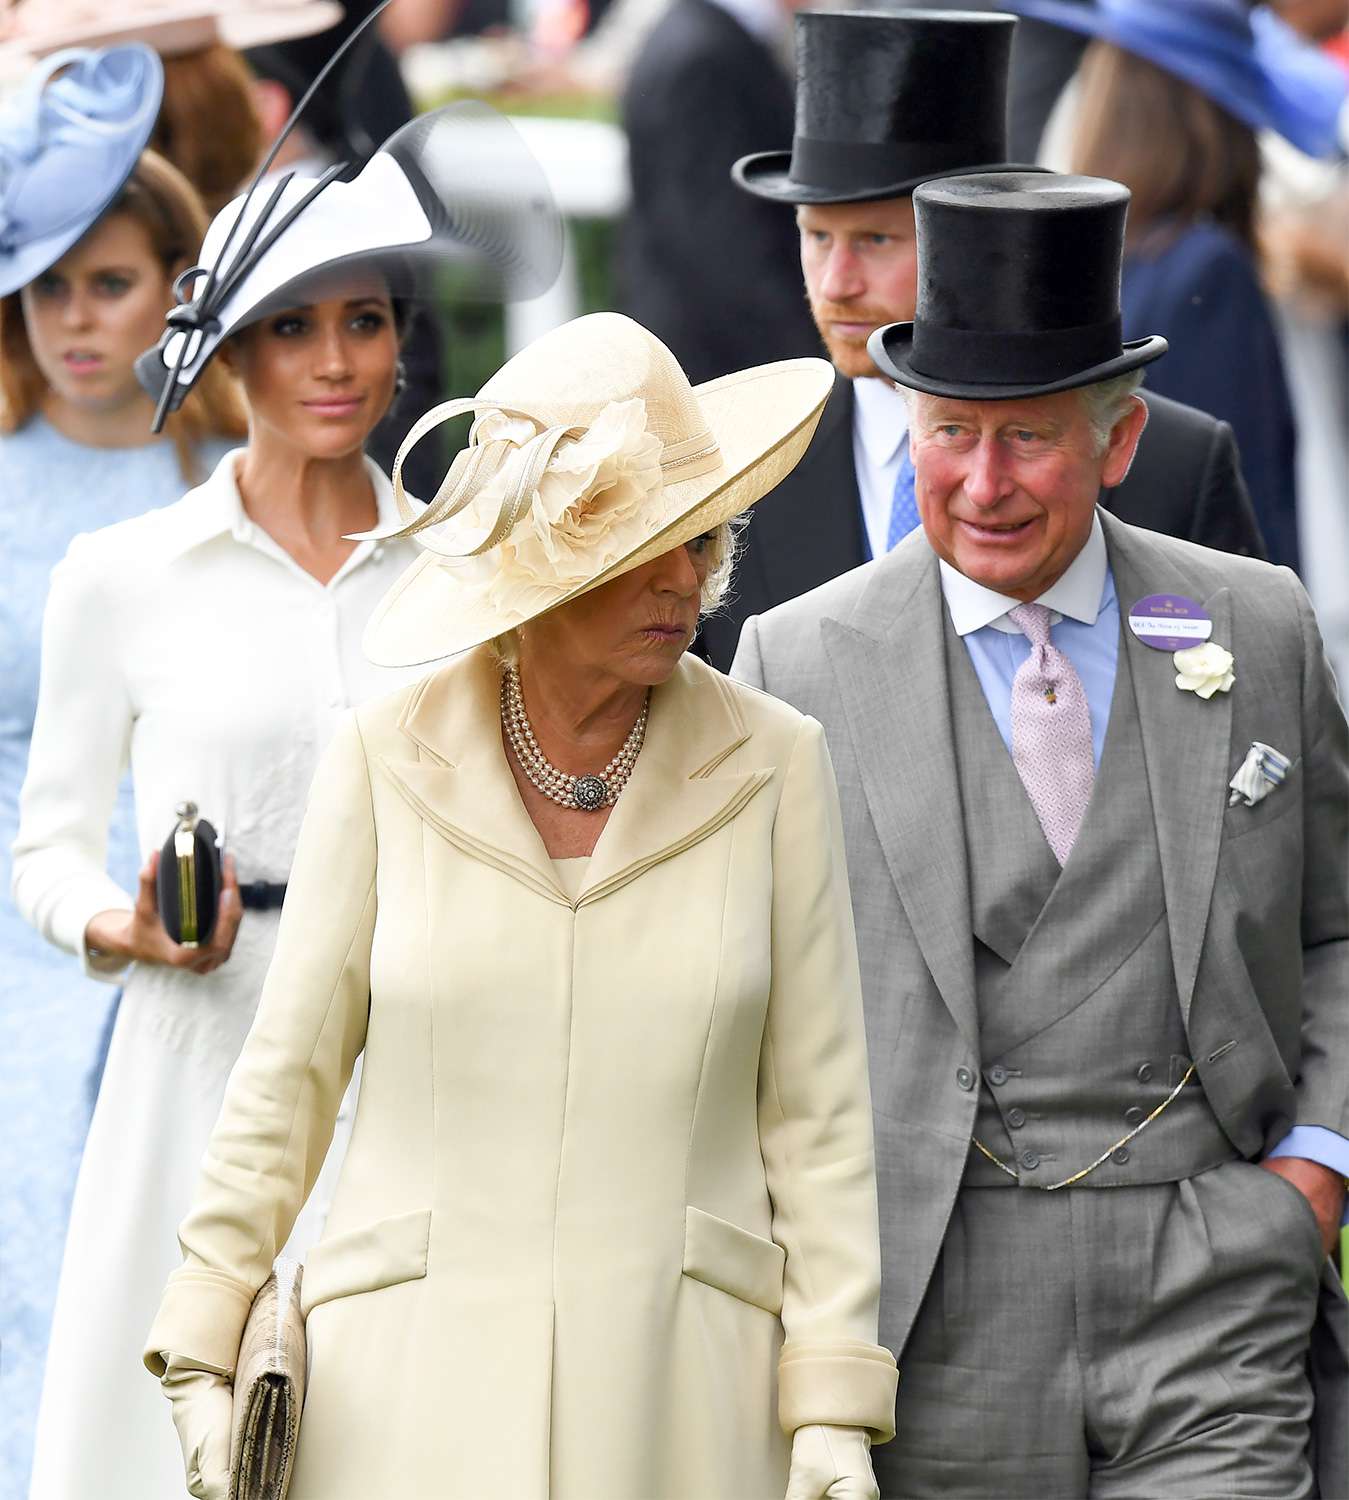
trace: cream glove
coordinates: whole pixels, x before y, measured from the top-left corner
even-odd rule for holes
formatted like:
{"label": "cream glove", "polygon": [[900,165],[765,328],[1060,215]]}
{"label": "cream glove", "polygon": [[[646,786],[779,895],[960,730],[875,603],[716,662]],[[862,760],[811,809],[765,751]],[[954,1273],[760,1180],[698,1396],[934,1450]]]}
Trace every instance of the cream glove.
{"label": "cream glove", "polygon": [[228,1500],[233,1412],[232,1383],[223,1375],[193,1367],[170,1354],[161,1384],[172,1405],[172,1414],[184,1455],[188,1492],[198,1500]]}
{"label": "cream glove", "polygon": [[881,1500],[870,1459],[870,1437],[863,1428],[821,1425],[799,1427],[794,1434],[786,1500]]}

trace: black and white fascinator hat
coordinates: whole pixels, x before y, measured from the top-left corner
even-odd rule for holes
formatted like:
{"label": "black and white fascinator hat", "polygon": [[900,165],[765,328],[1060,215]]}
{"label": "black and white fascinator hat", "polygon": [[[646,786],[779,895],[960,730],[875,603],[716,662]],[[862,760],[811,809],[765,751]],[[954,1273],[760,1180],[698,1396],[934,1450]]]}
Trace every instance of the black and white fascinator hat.
{"label": "black and white fascinator hat", "polygon": [[200,262],[177,279],[178,305],[170,310],[163,338],[136,362],[137,377],[157,403],[154,430],[180,405],[224,340],[255,321],[321,296],[334,277],[372,270],[383,277],[391,297],[406,304],[431,296],[437,274],[451,263],[460,269],[455,294],[489,300],[526,300],[551,287],[562,265],[562,224],[542,169],[511,123],[485,104],[467,99],[419,117],[389,137],[352,181],[342,180],[350,165],[338,162],[316,179],[287,173],[267,179],[272,160],[322,80],[365,29],[352,33],[299,103],[247,192],[220,211],[207,231]]}

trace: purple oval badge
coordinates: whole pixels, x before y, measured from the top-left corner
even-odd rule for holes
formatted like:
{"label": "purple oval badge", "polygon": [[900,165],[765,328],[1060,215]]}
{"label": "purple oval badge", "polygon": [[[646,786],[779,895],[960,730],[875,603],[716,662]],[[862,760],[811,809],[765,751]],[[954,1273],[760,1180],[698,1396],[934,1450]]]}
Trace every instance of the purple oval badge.
{"label": "purple oval badge", "polygon": [[1208,640],[1212,632],[1212,619],[1199,603],[1185,596],[1157,594],[1140,599],[1132,606],[1127,617],[1129,628],[1140,641],[1154,649],[1172,652],[1194,646]]}

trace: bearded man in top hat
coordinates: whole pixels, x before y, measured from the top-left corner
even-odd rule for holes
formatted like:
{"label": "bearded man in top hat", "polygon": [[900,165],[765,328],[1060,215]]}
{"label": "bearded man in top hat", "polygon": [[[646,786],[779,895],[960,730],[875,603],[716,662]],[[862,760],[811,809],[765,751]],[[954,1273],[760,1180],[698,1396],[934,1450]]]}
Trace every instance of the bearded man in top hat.
{"label": "bearded man in top hat", "polygon": [[[744,620],[882,554],[917,524],[905,407],[866,349],[875,327],[913,317],[916,283],[912,191],[923,181],[1002,168],[1006,163],[1006,101],[1009,58],[1016,21],[1006,14],[882,13],[814,11],[797,15],[796,128],[792,149],[744,157],[733,169],[739,187],[764,202],[797,207],[801,264],[812,311],[839,376],[807,456],[747,530],[733,600],[703,627],[702,644],[713,665],[728,669]],[[1127,521],[1224,550],[1265,556],[1229,426],[1187,406],[1148,394],[1149,421],[1135,468],[1104,500],[1106,508]]]}
{"label": "bearded man in top hat", "polygon": [[[920,279],[916,319],[873,334],[871,356],[907,393],[921,527],[881,559],[746,624],[734,672],[822,722],[838,775],[867,1010],[883,1242],[882,1339],[900,1358],[897,1439],[875,1455],[883,1494],[908,1500],[1043,1500],[1313,1496],[1349,1495],[1345,1346],[1349,1309],[1327,1253],[1338,1238],[1349,1149],[1349,739],[1306,594],[1290,572],[1132,527],[1097,505],[1130,468],[1147,413],[1135,390],[1142,366],[1166,351],[1158,337],[1121,344],[1118,293],[1127,189],[1093,178],[991,173],[926,184],[914,194]],[[1318,1381],[1314,1442],[1309,1361]]]}

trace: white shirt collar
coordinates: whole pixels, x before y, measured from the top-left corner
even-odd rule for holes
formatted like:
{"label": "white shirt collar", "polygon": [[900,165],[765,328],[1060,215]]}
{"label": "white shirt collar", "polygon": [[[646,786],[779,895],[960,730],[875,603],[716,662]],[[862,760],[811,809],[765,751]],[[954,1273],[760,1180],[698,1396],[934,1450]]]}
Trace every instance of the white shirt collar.
{"label": "white shirt collar", "polygon": [[882,469],[895,461],[906,438],[908,427],[908,409],[904,398],[888,380],[864,376],[853,381],[855,405],[855,425],[870,465],[876,469]]}
{"label": "white shirt collar", "polygon": [[[1099,614],[1106,581],[1108,561],[1102,525],[1096,513],[1087,542],[1061,577],[1034,601],[1051,609],[1054,624],[1065,617],[1093,625]],[[942,559],[938,559],[942,590],[955,630],[961,638],[989,625],[1009,633],[1022,633],[1005,616],[1022,601],[998,593],[970,579]]]}
{"label": "white shirt collar", "polygon": [[[174,556],[226,533],[242,543],[256,545],[265,534],[250,519],[244,507],[237,481],[237,466],[246,451],[240,447],[225,454],[207,479],[163,513],[172,526],[170,548]],[[382,530],[403,524],[388,476],[367,456],[364,461],[372,484],[377,508],[377,525]],[[342,571],[347,571],[350,564],[360,561],[380,544],[362,542],[348,559]]]}

